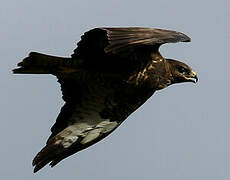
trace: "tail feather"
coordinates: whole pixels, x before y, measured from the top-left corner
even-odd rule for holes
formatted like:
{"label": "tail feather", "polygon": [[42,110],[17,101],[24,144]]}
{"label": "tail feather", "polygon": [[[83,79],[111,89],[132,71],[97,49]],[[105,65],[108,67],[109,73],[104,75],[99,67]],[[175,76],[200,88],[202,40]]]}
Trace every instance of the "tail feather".
{"label": "tail feather", "polygon": [[23,61],[18,63],[19,68],[13,70],[13,73],[20,74],[52,74],[56,72],[60,66],[67,64],[67,61],[71,58],[67,58],[52,56],[43,54],[35,52],[31,52],[28,57],[26,57]]}

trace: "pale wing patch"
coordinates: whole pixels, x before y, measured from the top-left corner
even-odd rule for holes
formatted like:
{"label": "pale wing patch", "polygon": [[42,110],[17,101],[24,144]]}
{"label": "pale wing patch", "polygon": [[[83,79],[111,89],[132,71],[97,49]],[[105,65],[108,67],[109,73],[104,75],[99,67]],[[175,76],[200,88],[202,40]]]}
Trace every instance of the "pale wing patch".
{"label": "pale wing patch", "polygon": [[118,123],[117,122],[103,121],[97,125],[94,129],[90,130],[84,138],[80,143],[83,144],[85,144],[94,140],[100,136],[101,135],[105,133],[108,133],[118,126]]}
{"label": "pale wing patch", "polygon": [[57,145],[61,144],[64,148],[68,148],[80,138],[83,139],[79,142],[82,144],[85,144],[90,142],[96,139],[102,135],[110,132],[119,125],[118,124],[117,122],[110,122],[109,120],[105,120],[95,126],[87,125],[87,123],[76,123],[68,127],[59,133],[55,138],[55,144]]}
{"label": "pale wing patch", "polygon": [[100,91],[94,89],[93,93],[89,93],[87,97],[84,97],[81,104],[76,105],[76,109],[71,117],[69,122],[69,126],[55,136],[55,144],[57,145],[61,145],[65,148],[68,148],[73,144],[77,142],[83,145],[95,140],[101,136],[101,135],[106,134],[110,132],[119,125],[118,124],[118,123],[114,121],[110,121],[110,119],[103,119],[100,114],[100,113],[105,107],[105,102],[104,104],[105,99],[109,92],[105,89],[100,89]]}

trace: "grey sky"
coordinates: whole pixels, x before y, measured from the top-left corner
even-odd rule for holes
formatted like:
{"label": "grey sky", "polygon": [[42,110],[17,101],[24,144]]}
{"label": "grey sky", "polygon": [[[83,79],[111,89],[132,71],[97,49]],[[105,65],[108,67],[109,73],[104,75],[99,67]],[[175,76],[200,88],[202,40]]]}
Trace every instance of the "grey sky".
{"label": "grey sky", "polygon": [[[230,4],[228,0],[211,1],[207,0],[162,0],[158,1],[150,0],[133,1],[121,0],[109,0],[91,1],[69,0],[65,1],[49,0],[32,1],[26,0],[2,0],[0,8],[0,48],[1,56],[0,77],[1,89],[0,100],[1,118],[0,135],[1,139],[0,158],[0,179],[4,180],[13,179],[56,179],[60,180],[73,178],[78,179],[108,179],[115,180],[119,179],[174,180],[230,180],[230,147],[229,94],[230,90],[229,69],[230,65],[229,56],[230,26]],[[59,86],[54,77],[46,75],[12,75],[11,70],[23,58],[31,51],[35,51],[62,56],[69,56],[75,47],[83,32],[98,26],[132,26],[155,27],[175,30],[184,32],[192,38],[192,43],[167,44],[161,47],[161,53],[166,57],[178,59],[192,66],[198,74],[200,81],[195,85],[191,83],[175,85],[158,92],[124,122],[122,126],[104,140],[89,148],[64,160],[54,168],[46,167],[36,174],[32,173],[31,161],[36,154],[44,145],[50,133],[50,128],[57,116],[63,103]]]}

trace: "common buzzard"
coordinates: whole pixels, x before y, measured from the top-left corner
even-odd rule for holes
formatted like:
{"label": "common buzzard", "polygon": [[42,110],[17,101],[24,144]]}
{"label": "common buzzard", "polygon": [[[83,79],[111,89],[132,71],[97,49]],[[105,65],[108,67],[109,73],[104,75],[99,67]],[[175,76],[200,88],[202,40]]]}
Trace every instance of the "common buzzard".
{"label": "common buzzard", "polygon": [[34,172],[36,172],[49,163],[51,168],[65,158],[101,140],[113,131],[132,113],[144,103],[156,91],[164,88],[172,84],[184,82],[197,82],[198,79],[196,73],[187,65],[179,61],[171,59],[166,59],[160,54],[159,49],[161,45],[166,43],[189,42],[190,38],[184,34],[179,32],[168,30],[148,28],[109,28],[105,27],[92,29],[84,34],[79,42],[77,47],[71,57],[67,58],[47,55],[35,52],[31,52],[22,62],[18,63],[19,68],[13,70],[14,73],[21,74],[51,74],[57,77],[60,84],[65,103],[60,112],[55,123],[51,129],[52,134],[49,137],[45,146],[36,156],[33,161]]}

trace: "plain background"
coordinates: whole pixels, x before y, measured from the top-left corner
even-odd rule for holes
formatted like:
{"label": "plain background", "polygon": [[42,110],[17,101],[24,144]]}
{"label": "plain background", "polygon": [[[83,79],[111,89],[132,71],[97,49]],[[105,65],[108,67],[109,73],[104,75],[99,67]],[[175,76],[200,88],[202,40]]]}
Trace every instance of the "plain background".
{"label": "plain background", "polygon": [[[0,180],[7,180],[19,179],[28,180],[54,179],[58,180],[69,179],[86,179],[115,180],[119,179],[148,180],[230,180],[230,142],[229,99],[230,84],[229,76],[230,6],[229,0],[212,1],[208,0],[157,0],[101,0],[95,1],[91,0],[68,0],[64,1],[52,0],[41,0],[37,1],[25,0],[2,0],[0,8],[0,52],[1,58],[0,73],[0,107],[1,115],[0,138]],[[46,167],[36,174],[32,173],[31,161],[36,154],[45,144],[46,140],[50,134],[50,128],[55,121],[63,102],[59,85],[55,77],[48,75],[13,75],[10,70],[31,51],[35,51],[62,56],[70,56],[81,36],[84,32],[92,28],[102,26],[131,26],[152,27],[176,30],[183,32],[192,38],[192,43],[167,44],[161,47],[161,53],[166,57],[178,59],[190,65],[198,73],[199,81],[197,85],[190,83],[174,85],[158,92],[124,122],[122,126],[104,140],[89,148],[64,160],[54,168]]]}

